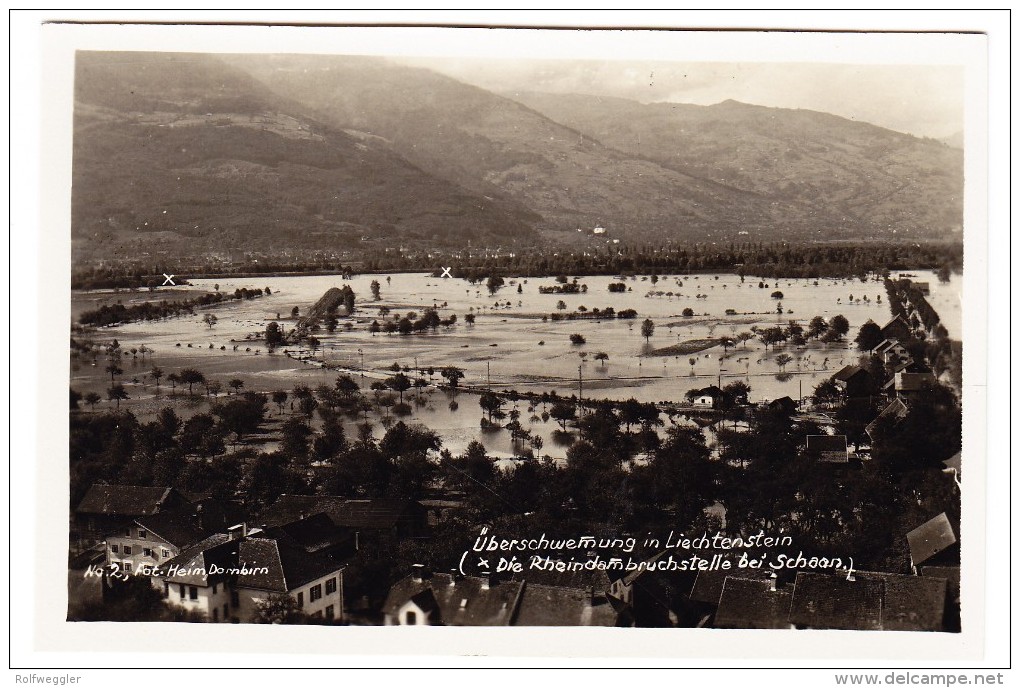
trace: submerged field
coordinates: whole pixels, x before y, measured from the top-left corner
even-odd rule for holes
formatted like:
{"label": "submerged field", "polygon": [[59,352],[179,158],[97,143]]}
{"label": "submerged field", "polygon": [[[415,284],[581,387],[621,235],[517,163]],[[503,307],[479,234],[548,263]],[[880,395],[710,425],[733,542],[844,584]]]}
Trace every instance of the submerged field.
{"label": "submerged field", "polygon": [[[461,385],[572,395],[580,391],[585,398],[636,399],[643,401],[679,401],[687,390],[742,379],[750,384],[752,402],[811,393],[816,384],[859,356],[851,343],[860,325],[870,319],[882,324],[890,317],[883,284],[875,280],[771,280],[745,279],[732,275],[664,276],[654,284],[647,278],[626,279],[627,292],[609,293],[613,277],[579,277],[587,293],[541,294],[538,288],[556,286],[554,278],[511,279],[493,296],[483,285],[419,274],[362,275],[346,281],[337,276],[278,277],[202,280],[174,291],[173,298],[210,291],[270,287],[273,295],[199,310],[192,316],[102,328],[94,334],[99,343],[117,338],[125,352],[143,345],[154,351],[143,358],[125,356],[123,381],[131,398],[122,404],[141,413],[154,412],[169,399],[165,378],[158,395],[148,372],[157,364],[166,374],[191,366],[226,385],[231,378],[242,379],[246,391],[292,390],[296,385],[331,385],[337,373],[305,360],[309,351],[267,352],[262,336],[268,323],[276,320],[289,331],[296,323],[291,309],[305,312],[329,287],[351,285],[357,296],[356,313],[341,322],[335,334],[316,333],[323,345],[314,357],[335,366],[352,368],[363,385],[387,375],[393,363],[418,368],[457,366],[466,372]],[[481,433],[477,397],[460,392],[457,410],[451,410],[449,394],[428,389],[410,417],[441,433],[446,447],[456,452],[477,437],[497,456],[511,453],[507,433]],[[724,351],[701,340],[733,337],[755,325],[764,327],[796,320],[805,326],[816,314],[827,318],[843,314],[851,324],[847,342],[766,348],[756,338]],[[389,318],[435,305],[444,319],[456,313],[457,324],[428,333],[405,335],[368,332],[372,320],[385,321],[378,309],[390,308]],[[83,394],[93,390],[103,396],[111,381],[101,357],[96,366],[78,360],[72,363],[71,386]],[[73,293],[73,314],[98,302],[130,304],[151,297],[146,292]],[[548,320],[552,314],[579,313],[578,307],[638,311],[635,319]],[[552,421],[543,422],[522,405],[522,417],[547,436],[542,454],[563,454],[552,432],[559,427]],[[914,273],[932,285],[934,306],[951,298],[953,285],[939,285],[933,275]],[[946,326],[952,336],[959,336],[959,311],[949,311]],[[647,342],[640,327],[646,317],[656,324]],[[381,299],[373,301],[369,285],[376,278],[381,284]],[[782,352],[794,358],[782,371],[775,359]],[[179,394],[168,401],[176,405],[203,403],[187,401]],[[219,319],[211,328],[202,320],[208,311]],[[570,334],[582,334],[584,344],[571,343]],[[475,324],[465,322],[474,313]]]}

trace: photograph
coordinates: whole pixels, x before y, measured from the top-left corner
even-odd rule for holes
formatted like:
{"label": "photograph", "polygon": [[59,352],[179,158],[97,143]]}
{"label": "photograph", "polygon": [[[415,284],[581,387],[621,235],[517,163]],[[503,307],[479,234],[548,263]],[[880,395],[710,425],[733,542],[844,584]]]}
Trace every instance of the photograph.
{"label": "photograph", "polygon": [[988,231],[986,173],[973,171],[989,146],[974,77],[987,77],[983,35],[809,33],[605,31],[501,29],[481,51],[477,29],[440,27],[230,27],[53,26],[53,38],[81,34],[51,56],[65,82],[49,116],[63,124],[42,198],[54,198],[52,236],[66,248],[68,319],[50,324],[70,348],[53,384],[70,388],[65,456],[49,456],[52,522],[67,529],[66,600],[58,623],[70,633],[195,633],[243,641],[255,625],[274,625],[276,637],[343,638],[357,627],[553,628],[566,640],[599,628],[603,642],[717,643],[746,631],[775,644],[811,643],[836,630],[878,647],[887,640],[964,652],[985,614],[985,534],[970,514],[985,507],[985,429],[966,417],[985,408],[972,389],[985,385],[986,295],[978,293]]}

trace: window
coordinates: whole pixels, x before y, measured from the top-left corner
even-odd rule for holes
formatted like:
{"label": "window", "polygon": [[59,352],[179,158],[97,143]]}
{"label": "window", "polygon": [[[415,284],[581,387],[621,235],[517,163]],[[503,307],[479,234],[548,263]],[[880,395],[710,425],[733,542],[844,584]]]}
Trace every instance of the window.
{"label": "window", "polygon": [[127,529],[126,527],[124,533],[126,537],[130,537],[131,535],[131,530],[129,526]]}
{"label": "window", "polygon": [[180,583],[179,588],[180,600],[184,600],[186,596],[186,590],[184,585]]}
{"label": "window", "polygon": [[297,606],[302,608],[304,603],[303,598],[303,592],[298,592],[297,595]]}
{"label": "window", "polygon": [[213,621],[218,623],[219,619],[219,609],[214,607],[213,612]]}
{"label": "window", "polygon": [[143,548],[143,555],[147,557],[151,557],[153,553],[151,548]]}
{"label": "window", "polygon": [[334,605],[328,605],[325,610],[325,618],[330,619],[334,619]]}
{"label": "window", "polygon": [[239,594],[236,590],[232,590],[230,594],[231,596],[231,605],[235,607],[235,608],[239,606]]}
{"label": "window", "polygon": [[147,537],[147,531],[143,529],[139,529],[138,532],[138,537],[141,539],[146,539]]}
{"label": "window", "polygon": [[116,544],[110,544],[110,549],[112,553],[118,553],[119,551],[119,546]]}
{"label": "window", "polygon": [[122,561],[121,564],[123,571],[127,572],[131,572],[132,568],[132,563],[129,561]]}
{"label": "window", "polygon": [[223,606],[223,616],[224,620],[227,620],[229,616],[229,608],[228,604],[225,603]]}
{"label": "window", "polygon": [[217,593],[217,585],[219,584],[214,583],[212,587],[212,595],[216,595]]}
{"label": "window", "polygon": [[132,553],[132,547],[129,545],[125,545],[123,548],[123,553],[126,555],[131,555]]}
{"label": "window", "polygon": [[321,610],[312,614],[312,618],[322,618],[323,614]]}
{"label": "window", "polygon": [[170,551],[165,548],[161,548],[160,553],[161,558],[169,558],[170,556]]}
{"label": "window", "polygon": [[337,589],[337,580],[335,577],[326,581],[325,586],[325,593],[328,595],[335,593]]}
{"label": "window", "polygon": [[169,585],[168,583],[164,583],[164,597],[169,597],[170,594]]}
{"label": "window", "polygon": [[189,591],[189,598],[192,600],[198,600],[198,588],[195,586],[190,586]]}
{"label": "window", "polygon": [[405,615],[405,625],[417,625],[416,615],[415,611],[407,611]]}
{"label": "window", "polygon": [[316,585],[311,587],[310,590],[310,602],[314,602],[322,597],[322,587],[320,583]]}

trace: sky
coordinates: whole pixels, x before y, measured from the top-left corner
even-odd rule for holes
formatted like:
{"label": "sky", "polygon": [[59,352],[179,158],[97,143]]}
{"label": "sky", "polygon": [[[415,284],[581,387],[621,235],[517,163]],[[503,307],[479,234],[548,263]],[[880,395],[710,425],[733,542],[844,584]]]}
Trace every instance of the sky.
{"label": "sky", "polygon": [[496,92],[524,90],[616,96],[646,102],[673,102],[708,105],[731,99],[756,105],[817,110],[919,136],[944,138],[963,131],[964,72],[962,68],[924,65],[885,65],[806,63],[580,61],[570,60],[529,60],[437,58],[401,58],[401,63],[430,68],[465,82]]}

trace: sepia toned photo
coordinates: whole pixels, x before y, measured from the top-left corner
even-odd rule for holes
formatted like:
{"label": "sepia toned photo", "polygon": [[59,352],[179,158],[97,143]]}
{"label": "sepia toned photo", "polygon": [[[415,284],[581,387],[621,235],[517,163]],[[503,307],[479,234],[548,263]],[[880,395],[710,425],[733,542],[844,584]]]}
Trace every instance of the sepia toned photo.
{"label": "sepia toned photo", "polygon": [[962,480],[964,463],[984,478],[983,438],[966,429],[964,401],[973,376],[969,319],[986,317],[963,295],[975,241],[988,230],[972,222],[967,67],[960,61],[750,60],[745,52],[670,55],[453,55],[413,49],[296,48],[292,42],[196,49],[173,42],[75,47],[68,94],[69,384],[67,484],[53,488],[67,508],[67,625],[108,629],[150,623],[320,628],[412,626],[616,629],[614,638],[649,628],[697,641],[718,629],[767,631],[769,640],[809,637],[804,631],[864,631],[921,639],[959,637],[986,599],[968,593],[968,582],[984,575],[964,505],[985,495]]}

